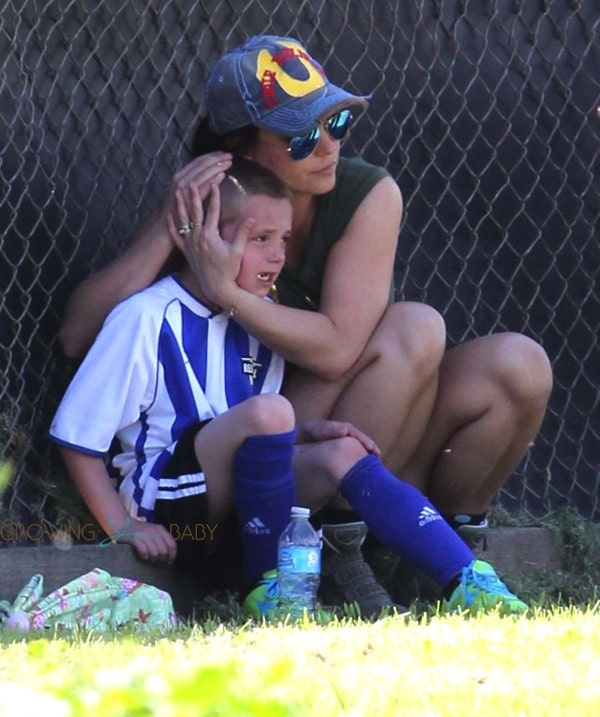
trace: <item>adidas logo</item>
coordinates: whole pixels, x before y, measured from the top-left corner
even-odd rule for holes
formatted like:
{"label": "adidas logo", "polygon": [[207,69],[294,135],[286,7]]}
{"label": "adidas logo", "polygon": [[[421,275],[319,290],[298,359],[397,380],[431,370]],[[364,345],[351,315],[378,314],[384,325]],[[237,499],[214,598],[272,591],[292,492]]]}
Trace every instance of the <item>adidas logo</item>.
{"label": "adidas logo", "polygon": [[442,520],[442,516],[434,509],[426,505],[422,508],[420,513],[418,517],[419,522],[418,524],[421,528],[431,522],[438,520]]}
{"label": "adidas logo", "polygon": [[243,532],[254,534],[256,535],[261,534],[265,535],[270,534],[270,530],[262,521],[258,516],[257,516],[247,521],[243,528]]}

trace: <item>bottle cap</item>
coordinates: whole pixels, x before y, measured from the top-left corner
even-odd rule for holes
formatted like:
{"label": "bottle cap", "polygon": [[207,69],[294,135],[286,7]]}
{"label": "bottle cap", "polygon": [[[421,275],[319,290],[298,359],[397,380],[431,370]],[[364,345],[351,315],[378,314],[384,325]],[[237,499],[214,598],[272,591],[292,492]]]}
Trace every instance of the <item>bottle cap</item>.
{"label": "bottle cap", "polygon": [[310,518],[310,508],[298,506],[293,506],[291,509],[291,517],[301,517]]}

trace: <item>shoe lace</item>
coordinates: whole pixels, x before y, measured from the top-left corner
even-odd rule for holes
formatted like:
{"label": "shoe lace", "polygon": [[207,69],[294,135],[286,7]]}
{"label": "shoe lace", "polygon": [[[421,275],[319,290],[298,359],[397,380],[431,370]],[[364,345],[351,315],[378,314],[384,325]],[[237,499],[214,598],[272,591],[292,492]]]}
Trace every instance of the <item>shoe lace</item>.
{"label": "shoe lace", "polygon": [[346,600],[359,602],[371,599],[382,600],[391,605],[391,599],[385,590],[378,582],[372,570],[359,551],[349,553],[334,554],[329,558],[333,564],[333,573],[336,581],[343,589]]}
{"label": "shoe lace", "polygon": [[499,579],[495,572],[482,572],[475,569],[471,566],[463,568],[461,580],[463,590],[466,594],[469,584],[473,585],[477,588],[487,593],[506,597],[515,598],[514,594],[510,592],[506,585]]}
{"label": "shoe lace", "polygon": [[264,596],[270,600],[274,600],[278,598],[278,585],[277,580],[274,576],[269,578],[264,578],[261,582],[264,586]]}

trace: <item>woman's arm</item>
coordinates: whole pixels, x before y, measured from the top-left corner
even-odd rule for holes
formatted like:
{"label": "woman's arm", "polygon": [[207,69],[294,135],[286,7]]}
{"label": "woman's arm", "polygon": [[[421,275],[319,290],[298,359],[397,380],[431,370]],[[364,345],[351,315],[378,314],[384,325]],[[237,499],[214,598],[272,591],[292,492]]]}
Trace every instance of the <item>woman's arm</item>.
{"label": "woman's arm", "polygon": [[351,423],[324,419],[312,419],[298,423],[296,427],[296,444],[302,444],[327,441],[345,437],[351,437],[355,439],[363,446],[366,451],[381,457],[381,451],[375,442],[368,436]]}
{"label": "woman's arm", "polygon": [[156,278],[174,249],[167,230],[166,217],[173,209],[176,190],[186,191],[191,184],[199,187],[202,198],[208,195],[211,185],[220,183],[224,177],[224,172],[231,164],[231,155],[219,152],[215,152],[193,160],[175,175],[164,201],[149,217],[135,235],[131,243],[122,255],[104,268],[86,279],[77,287],[68,300],[59,336],[63,350],[68,357],[81,357],[93,342],[107,315],[116,304],[152,283]]}
{"label": "woman's arm", "polygon": [[235,282],[248,231],[244,226],[233,245],[223,242],[214,227],[205,225],[201,237],[192,246],[190,236],[184,237],[181,247],[203,291],[212,301],[228,310],[246,330],[289,361],[312,372],[325,380],[335,380],[341,377],[357,360],[387,306],[402,213],[402,199],[400,191],[393,179],[386,177],[376,184],[357,208],[344,234],[330,252],[325,270],[320,311],[313,312],[272,304],[241,289]]}
{"label": "woman's arm", "polygon": [[116,542],[131,544],[142,560],[172,563],[176,554],[176,542],[164,526],[137,520],[130,517],[113,486],[102,458],[85,454],[69,448],[61,447],[61,451],[65,464],[83,499],[109,538]]}
{"label": "woman's arm", "polygon": [[73,358],[80,357],[89,349],[107,316],[116,304],[149,285],[155,280],[174,248],[166,232],[162,230],[161,211],[157,209],[140,229],[123,254],[101,270],[91,275],[80,284],[69,297],[59,334],[59,339],[63,350],[66,355]]}

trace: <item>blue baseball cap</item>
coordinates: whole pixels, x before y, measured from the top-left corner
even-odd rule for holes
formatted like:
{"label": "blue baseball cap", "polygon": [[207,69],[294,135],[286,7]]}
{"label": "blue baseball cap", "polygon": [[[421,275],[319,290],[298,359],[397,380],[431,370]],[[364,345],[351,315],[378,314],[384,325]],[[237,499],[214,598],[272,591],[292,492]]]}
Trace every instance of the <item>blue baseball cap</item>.
{"label": "blue baseball cap", "polygon": [[211,70],[205,89],[205,103],[210,130],[221,136],[250,124],[284,136],[304,135],[316,127],[320,120],[338,109],[354,105],[367,107],[368,97],[354,95],[331,83],[327,78],[323,69],[294,38],[268,35],[250,37],[245,43],[222,56]]}

